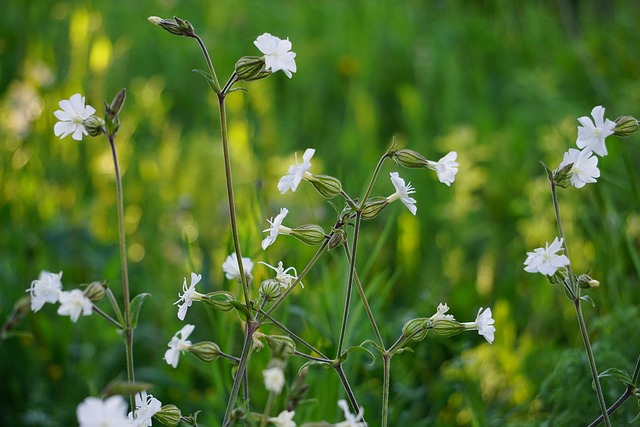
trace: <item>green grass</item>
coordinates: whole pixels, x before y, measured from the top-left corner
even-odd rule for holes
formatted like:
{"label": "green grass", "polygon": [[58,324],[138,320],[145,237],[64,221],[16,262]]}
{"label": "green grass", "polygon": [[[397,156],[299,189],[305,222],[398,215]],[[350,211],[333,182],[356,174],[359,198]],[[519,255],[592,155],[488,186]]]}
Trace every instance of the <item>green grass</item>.
{"label": "green grass", "polygon": [[[138,378],[155,383],[153,393],[165,403],[174,402],[187,412],[202,409],[202,425],[218,425],[231,382],[228,362],[206,364],[186,356],[175,371],[161,360],[168,341],[181,326],[173,305],[183,279],[194,269],[203,274],[203,290],[233,289],[219,268],[231,249],[215,98],[193,69],[206,67],[194,42],[165,33],[147,22],[148,15],[188,18],[207,42],[221,80],[227,77],[239,56],[258,54],[251,41],[264,32],[291,38],[299,69],[290,81],[281,74],[247,86],[250,92],[233,94],[229,100],[231,145],[244,255],[275,264],[281,259],[301,270],[314,249],[282,238],[264,253],[259,246],[266,219],[287,206],[291,224],[331,224],[335,211],[304,183],[295,194],[280,195],[275,186],[296,152],[315,147],[314,171],[339,177],[349,195],[361,194],[377,160],[393,139],[433,160],[457,149],[461,171],[450,189],[423,171],[403,169],[399,173],[417,189],[418,215],[411,218],[401,206],[391,206],[373,222],[364,224],[359,269],[387,341],[393,342],[408,318],[433,315],[439,302],[448,302],[458,320],[473,319],[479,306],[493,306],[498,334],[492,347],[472,333],[444,340],[430,337],[393,361],[390,425],[440,426],[547,425],[585,424],[598,415],[574,318],[562,292],[521,268],[527,252],[556,236],[550,197],[540,160],[554,168],[576,137],[577,117],[588,115],[594,105],[605,105],[608,118],[640,112],[639,8],[633,2],[615,1],[604,11],[597,2],[487,2],[351,1],[299,2],[242,0],[209,2],[141,1],[121,5],[99,1],[40,2],[9,0],[0,20],[0,320],[4,318],[41,270],[62,271],[64,287],[105,279],[120,294],[114,182],[106,139],[58,140],[52,133],[58,101],[80,91],[100,113],[102,101],[126,86],[128,96],[117,141],[123,168],[132,293],[151,292],[154,297],[144,305],[134,344]],[[609,156],[600,161],[600,183],[560,193],[574,267],[599,279],[603,285],[590,293],[597,307],[584,306],[602,370],[612,366],[631,371],[639,352],[632,325],[639,295],[638,138],[608,139]],[[82,318],[74,325],[48,305],[40,313],[27,315],[17,335],[0,345],[0,423],[14,425],[74,425],[76,404],[126,371],[120,337],[98,317]],[[279,314],[309,341],[333,355],[341,311],[347,267],[342,256],[332,252]],[[342,420],[335,401],[343,395],[332,371],[311,368],[309,400],[296,413],[296,421]],[[371,426],[379,423],[381,363],[354,353],[345,366]],[[233,313],[212,313],[196,303],[187,321],[197,325],[194,340],[214,340],[224,349],[238,354],[243,340]],[[346,344],[355,345],[372,335],[356,294]],[[269,359],[267,349],[252,359],[256,388],[252,401],[259,409],[266,398],[258,375]],[[388,163],[373,194],[390,195]],[[609,404],[622,392],[623,387],[606,380],[603,384]],[[613,417],[614,426],[634,417],[634,403]],[[268,270],[257,266],[254,284],[267,277]],[[286,376],[292,378],[299,363],[290,362]],[[559,396],[577,396],[569,403]],[[556,366],[559,357],[567,369]]]}

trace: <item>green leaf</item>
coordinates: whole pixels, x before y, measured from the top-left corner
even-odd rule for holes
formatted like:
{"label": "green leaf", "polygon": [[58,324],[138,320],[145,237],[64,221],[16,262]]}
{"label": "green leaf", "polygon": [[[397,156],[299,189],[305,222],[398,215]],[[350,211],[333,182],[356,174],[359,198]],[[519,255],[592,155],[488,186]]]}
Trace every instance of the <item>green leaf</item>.
{"label": "green leaf", "polygon": [[343,352],[338,359],[340,363],[344,362],[347,358],[347,354],[354,352],[364,352],[370,355],[372,359],[370,366],[372,366],[376,360],[375,356],[372,352],[365,348],[360,345],[356,346],[354,346],[350,347]]}
{"label": "green leaf", "polygon": [[584,295],[580,297],[580,299],[591,304],[592,307],[595,308],[595,303],[590,296],[586,295]]}
{"label": "green leaf", "polygon": [[208,72],[198,69],[197,69],[192,70],[192,71],[202,76],[206,81],[209,86],[213,92],[218,93],[218,91],[215,85],[215,83],[212,77]]}
{"label": "green leaf", "polygon": [[612,380],[621,382],[627,386],[634,386],[632,378],[626,371],[615,368],[609,368],[603,372],[598,375],[599,378],[604,378],[608,377],[614,379]]}
{"label": "green leaf", "polygon": [[152,295],[149,293],[140,293],[133,298],[130,304],[131,316],[131,328],[134,329],[137,327],[137,323],[141,307],[143,302],[146,298]]}
{"label": "green leaf", "polygon": [[246,321],[251,318],[251,314],[249,310],[247,308],[242,302],[235,300],[229,302],[236,310],[242,319],[242,320]]}

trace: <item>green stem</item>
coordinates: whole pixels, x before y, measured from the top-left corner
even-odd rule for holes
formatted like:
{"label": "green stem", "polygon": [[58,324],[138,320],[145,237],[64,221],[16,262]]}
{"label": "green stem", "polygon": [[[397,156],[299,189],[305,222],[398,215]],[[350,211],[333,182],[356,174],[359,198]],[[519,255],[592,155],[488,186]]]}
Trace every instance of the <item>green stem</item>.
{"label": "green stem", "polygon": [[[131,383],[135,381],[134,371],[133,350],[133,330],[131,325],[130,295],[126,252],[123,192],[121,174],[114,138],[114,135],[107,135],[111,149],[114,165],[116,186],[117,206],[117,212],[119,228],[119,243],[121,266],[123,289],[124,311],[124,326],[128,382]],[[131,395],[130,400],[134,399]]]}
{"label": "green stem", "polygon": [[93,304],[93,311],[94,311],[111,323],[120,329],[122,329],[123,325],[115,319],[114,319],[105,312],[98,307],[97,305]]}
{"label": "green stem", "polygon": [[352,292],[355,273],[356,257],[359,233],[362,215],[361,211],[357,211],[353,239],[353,247],[354,249],[351,257],[348,257],[350,266],[346,293],[343,314],[341,328],[340,332],[336,358],[340,358],[344,343],[344,339],[346,332],[346,328],[348,319],[349,309]]}
{"label": "green stem", "polygon": [[389,156],[387,152],[380,158],[375,168],[370,181],[365,192],[363,197],[360,201],[360,206],[363,207],[370,195],[378,175],[385,160]]}
{"label": "green stem", "polygon": [[383,384],[382,407],[382,427],[386,427],[388,423],[388,409],[389,399],[390,377],[391,359],[393,354],[389,352],[385,352],[382,356],[383,362]]}
{"label": "green stem", "polygon": [[223,426],[227,426],[231,424],[230,416],[235,404],[246,370],[252,346],[252,337],[258,326],[253,320],[249,320],[247,324],[244,344],[234,379],[227,406],[225,413]]}
{"label": "green stem", "polygon": [[322,352],[307,342],[289,329],[283,324],[271,316],[260,308],[259,313],[261,314],[272,323],[277,327],[287,334],[292,338],[300,343],[326,360],[329,360]]}
{"label": "green stem", "polygon": [[270,392],[268,398],[264,411],[261,418],[260,427],[264,427],[267,425],[269,414],[271,410],[275,396],[275,392]]}
{"label": "green stem", "polygon": [[216,93],[220,93],[220,85],[214,68],[209,54],[203,41],[199,36],[194,34],[194,37],[198,43],[202,51],[204,56],[211,75],[213,79],[216,91]]}
{"label": "green stem", "polygon": [[359,412],[359,406],[350,385],[342,368],[342,363],[334,364],[334,368],[336,371],[342,384],[350,404],[355,415]]}

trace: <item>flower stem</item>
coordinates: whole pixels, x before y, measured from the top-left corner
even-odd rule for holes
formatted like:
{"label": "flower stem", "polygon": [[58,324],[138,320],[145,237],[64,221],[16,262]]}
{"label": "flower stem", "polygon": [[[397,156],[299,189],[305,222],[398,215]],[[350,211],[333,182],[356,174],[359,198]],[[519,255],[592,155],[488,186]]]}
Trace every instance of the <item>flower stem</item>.
{"label": "flower stem", "polygon": [[363,207],[370,195],[378,175],[383,164],[387,157],[389,157],[389,153],[387,151],[379,160],[375,168],[370,181],[365,192],[363,197],[360,201],[360,206]]}
{"label": "flower stem", "polygon": [[390,377],[391,359],[394,353],[388,352],[384,352],[382,356],[383,362],[383,384],[382,407],[382,427],[386,427],[388,423],[388,413],[389,397]]}
{"label": "flower stem", "polygon": [[245,376],[251,350],[252,346],[252,337],[258,326],[253,320],[249,320],[247,324],[245,338],[241,355],[235,375],[227,406],[225,413],[223,426],[229,426],[231,421],[230,418],[231,413],[235,405],[239,390]]}
{"label": "flower stem", "polygon": [[220,85],[214,68],[209,54],[203,41],[199,36],[194,34],[194,37],[198,43],[202,51],[204,56],[215,86],[216,93],[220,93]]}
{"label": "flower stem", "polygon": [[344,305],[342,321],[337,350],[336,359],[341,356],[348,318],[350,302],[353,288],[353,283],[356,272],[355,271],[357,247],[360,228],[362,215],[362,211],[357,211],[353,239],[353,248],[352,256],[348,257],[350,268]]}
{"label": "flower stem", "polygon": [[342,363],[338,363],[333,366],[337,373],[345,391],[348,399],[353,411],[357,414],[359,411],[359,406],[350,385],[342,368]]}

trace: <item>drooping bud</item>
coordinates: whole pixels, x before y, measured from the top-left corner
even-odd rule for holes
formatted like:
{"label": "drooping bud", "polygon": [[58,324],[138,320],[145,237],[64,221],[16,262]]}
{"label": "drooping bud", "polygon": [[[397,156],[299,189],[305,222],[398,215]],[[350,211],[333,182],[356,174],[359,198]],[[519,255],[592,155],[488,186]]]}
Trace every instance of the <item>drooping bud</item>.
{"label": "drooping bud", "polygon": [[362,211],[362,218],[365,220],[370,220],[376,217],[389,203],[388,198],[380,197],[374,197],[367,200],[364,207]]}
{"label": "drooping bud", "polygon": [[623,116],[619,117],[615,120],[616,126],[614,129],[614,135],[621,137],[627,137],[632,135],[638,130],[639,124],[638,120],[631,116]]}
{"label": "drooping bud", "polygon": [[[243,56],[236,62],[235,67],[235,72],[240,80],[250,81],[255,79],[260,73],[264,69],[265,63],[264,57],[248,56]],[[268,76],[270,73],[267,73]]]}
{"label": "drooping bud", "polygon": [[282,288],[281,283],[274,279],[267,279],[261,283],[259,290],[259,294],[261,298],[268,302],[274,300],[278,298],[282,295]]}
{"label": "drooping bud", "polygon": [[403,325],[402,331],[403,337],[407,338],[410,341],[421,341],[427,336],[428,330],[428,318],[416,318],[408,321]]}
{"label": "drooping bud", "polygon": [[296,346],[293,340],[287,336],[273,335],[265,335],[265,338],[273,354],[274,358],[285,360],[289,357],[294,354]]}
{"label": "drooping bud", "polygon": [[154,414],[154,418],[159,421],[163,425],[172,427],[177,426],[180,421],[182,415],[180,409],[176,406],[172,404],[168,404],[161,407],[160,411]]}
{"label": "drooping bud", "polygon": [[342,229],[336,229],[338,230],[334,230],[329,240],[328,247],[329,250],[335,249],[335,248],[340,246],[343,244],[346,237],[346,232]]}
{"label": "drooping bud", "polygon": [[291,229],[289,234],[296,238],[302,242],[311,245],[319,245],[325,240],[326,236],[323,230],[320,226],[313,224],[307,224]]}
{"label": "drooping bud", "polygon": [[406,149],[402,149],[394,152],[392,158],[400,165],[409,168],[428,168],[429,163],[427,159],[419,153],[415,151]]}
{"label": "drooping bud", "polygon": [[600,286],[600,282],[599,281],[592,278],[587,274],[582,274],[577,278],[577,282],[580,288],[586,289],[595,288]]}
{"label": "drooping bud", "polygon": [[328,199],[334,198],[341,193],[342,189],[341,182],[337,178],[325,175],[316,175],[309,173],[305,175],[306,180],[309,181],[318,192],[319,194]]}
{"label": "drooping bud", "polygon": [[458,334],[465,330],[465,328],[460,322],[445,319],[434,321],[432,328],[435,334],[439,337],[443,338],[447,338]]}
{"label": "drooping bud", "polygon": [[170,33],[178,36],[195,37],[195,32],[194,28],[190,22],[176,17],[172,19],[163,19],[156,16],[152,16],[148,18],[149,22],[153,24],[161,27]]}
{"label": "drooping bud", "polygon": [[216,360],[220,355],[220,349],[218,345],[212,342],[208,341],[204,341],[193,344],[189,347],[188,351],[192,353],[201,360],[206,362],[210,362]]}
{"label": "drooping bud", "polygon": [[87,131],[90,136],[94,137],[99,135],[105,131],[105,121],[97,116],[91,116],[83,121],[83,125]]}
{"label": "drooping bud", "polygon": [[106,286],[103,282],[97,282],[97,281],[89,284],[84,291],[84,295],[93,303],[96,303],[102,300],[105,294],[105,290]]}

